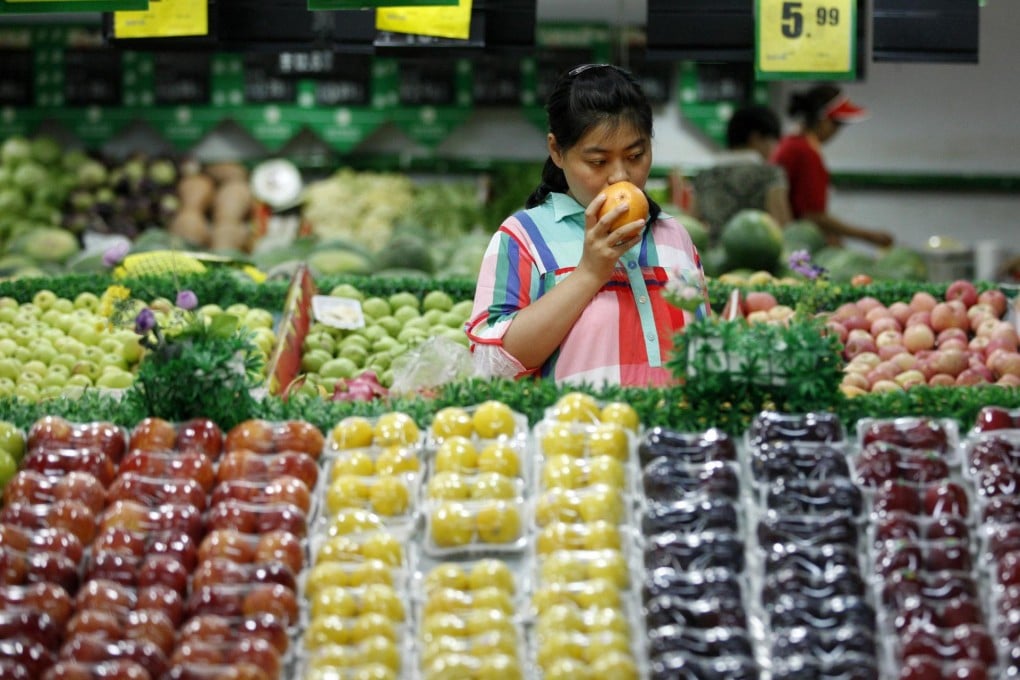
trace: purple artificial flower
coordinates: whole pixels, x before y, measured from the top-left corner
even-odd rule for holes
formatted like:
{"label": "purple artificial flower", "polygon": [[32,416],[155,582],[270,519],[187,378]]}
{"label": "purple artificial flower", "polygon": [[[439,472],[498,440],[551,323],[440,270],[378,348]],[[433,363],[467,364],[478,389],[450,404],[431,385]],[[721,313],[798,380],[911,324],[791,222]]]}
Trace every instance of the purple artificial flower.
{"label": "purple artificial flower", "polygon": [[176,306],[182,309],[187,310],[195,309],[198,305],[198,300],[196,294],[190,290],[182,290],[178,292],[176,299]]}
{"label": "purple artificial flower", "polygon": [[140,335],[145,335],[156,326],[156,318],[154,312],[148,308],[143,308],[138,314],[135,320],[135,332]]}
{"label": "purple artificial flower", "polygon": [[112,267],[121,262],[128,253],[130,249],[130,243],[126,241],[118,241],[103,253],[102,261],[105,267]]}
{"label": "purple artificial flower", "polygon": [[815,265],[811,262],[810,253],[806,250],[798,250],[792,252],[788,259],[788,263],[791,269],[796,272],[801,274],[810,280],[814,280],[824,273],[825,269]]}

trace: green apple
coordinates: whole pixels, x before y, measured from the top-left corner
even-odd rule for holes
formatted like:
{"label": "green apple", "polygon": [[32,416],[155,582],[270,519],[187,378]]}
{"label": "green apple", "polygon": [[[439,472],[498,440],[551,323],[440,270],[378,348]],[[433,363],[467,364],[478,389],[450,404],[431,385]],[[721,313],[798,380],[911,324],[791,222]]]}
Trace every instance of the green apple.
{"label": "green apple", "polygon": [[44,385],[40,387],[39,400],[42,401],[56,399],[64,397],[66,388],[65,386],[49,385]]}
{"label": "green apple", "polygon": [[14,298],[9,296],[2,296],[0,299],[0,309],[18,308],[20,303]]}
{"label": "green apple", "polygon": [[463,330],[451,328],[447,328],[443,333],[444,336],[466,347],[471,343],[467,335]]}
{"label": "green apple", "polygon": [[435,290],[426,294],[422,302],[422,306],[425,310],[438,309],[442,311],[447,311],[451,309],[454,303],[450,295],[443,291]]}
{"label": "green apple", "polygon": [[33,354],[35,358],[48,365],[59,354],[49,341],[39,339],[33,350]]}
{"label": "green apple", "polygon": [[396,310],[403,307],[409,307],[418,310],[420,307],[420,301],[417,295],[408,291],[401,291],[390,295],[387,300],[393,310]]}
{"label": "green apple", "polygon": [[16,380],[22,369],[22,362],[9,356],[4,358],[0,359],[0,377],[12,380]]}
{"label": "green apple", "polygon": [[88,378],[91,385],[100,373],[100,367],[96,362],[82,358],[72,368],[72,375],[82,375]]}
{"label": "green apple", "polygon": [[444,310],[436,309],[432,309],[425,311],[422,315],[422,317],[429,326],[440,323],[440,319],[444,313]]}
{"label": "green apple", "polygon": [[54,348],[59,352],[63,354],[69,354],[76,357],[80,357],[85,347],[81,342],[74,338],[69,336],[64,337],[56,340],[53,343]]}
{"label": "green apple", "polygon": [[58,297],[51,308],[65,314],[71,312],[74,308],[73,301],[66,298]]}
{"label": "green apple", "polygon": [[[340,348],[347,346],[358,346],[367,349],[371,346],[372,340],[363,335],[349,335],[341,340],[337,346]],[[336,347],[332,350],[336,352]]]}
{"label": "green apple", "polygon": [[120,354],[122,350],[122,343],[116,336],[111,334],[102,337],[98,344],[99,349],[106,353],[116,353]]}
{"label": "green apple", "polygon": [[0,489],[1,491],[16,473],[18,468],[18,462],[13,455],[6,451],[0,450]]}
{"label": "green apple", "polygon": [[19,313],[27,315],[34,319],[38,319],[41,315],[43,311],[39,306],[31,302],[26,302],[21,305],[19,309]]}
{"label": "green apple", "polygon": [[319,372],[320,376],[328,378],[351,378],[358,371],[358,367],[354,362],[347,358],[343,357],[338,357],[330,360],[322,365]]}
{"label": "green apple", "polygon": [[463,316],[451,311],[443,314],[440,319],[441,323],[451,328],[461,328],[466,320]]}
{"label": "green apple", "polygon": [[0,323],[5,323],[9,324],[12,323],[17,314],[18,311],[16,307],[4,307],[0,309]]}
{"label": "green apple", "polygon": [[47,340],[52,344],[59,338],[66,337],[66,333],[58,327],[51,327],[43,329],[38,336]]}
{"label": "green apple", "polygon": [[0,421],[0,450],[12,456],[16,461],[20,461],[24,454],[25,450],[25,437],[23,433],[14,423],[7,421]]}
{"label": "green apple", "polygon": [[372,344],[381,339],[389,337],[385,329],[382,327],[374,325],[370,325],[358,330],[360,335],[361,335],[368,339]]}
{"label": "green apple", "polygon": [[393,317],[405,325],[410,322],[421,318],[421,314],[416,307],[406,306],[404,307],[398,307],[394,309]]}
{"label": "green apple", "polygon": [[34,383],[28,382],[19,382],[14,390],[14,396],[29,402],[37,402],[40,397],[40,387]]}
{"label": "green apple", "polygon": [[100,302],[98,296],[90,292],[86,291],[77,295],[74,300],[73,303],[74,308],[78,309],[97,310]]}
{"label": "green apple", "polygon": [[409,320],[404,323],[403,329],[417,329],[426,332],[431,324],[422,316],[420,316]]}
{"label": "green apple", "polygon": [[449,311],[461,314],[466,319],[470,317],[474,304],[473,300],[463,300],[453,305]]}
{"label": "green apple", "polygon": [[4,338],[0,339],[0,356],[9,357],[18,346],[17,342],[8,336]]}
{"label": "green apple", "polygon": [[20,346],[23,347],[30,346],[35,340],[37,336],[36,332],[31,327],[25,326],[22,326],[15,328],[11,335],[12,339]]}
{"label": "green apple", "polygon": [[129,367],[128,363],[123,357],[119,350],[118,352],[102,353],[96,361],[102,372],[108,368],[115,368],[124,371],[128,371]]}
{"label": "green apple", "polygon": [[405,327],[397,334],[396,338],[399,342],[414,346],[422,342],[428,338],[428,335],[424,329],[409,327]]}
{"label": "green apple", "polygon": [[351,284],[343,283],[332,288],[329,293],[329,296],[355,299],[360,301],[364,299],[364,294],[356,287]]}
{"label": "green apple", "polygon": [[22,372],[44,374],[48,372],[48,367],[46,363],[38,359],[34,358],[22,364]]}
{"label": "green apple", "polygon": [[215,316],[224,312],[224,310],[218,305],[212,303],[200,306],[197,311],[202,314],[208,317]]}
{"label": "green apple", "polygon": [[82,321],[73,323],[67,334],[76,339],[84,345],[89,346],[97,346],[100,339],[100,333],[93,324],[89,324]]}
{"label": "green apple", "polygon": [[47,289],[43,289],[36,292],[32,300],[33,303],[42,310],[47,310],[51,308],[57,300],[57,295],[52,291]]}
{"label": "green apple", "polygon": [[32,349],[24,346],[18,346],[12,354],[12,357],[23,363],[29,361],[33,358]]}
{"label": "green apple", "polygon": [[73,386],[90,387],[93,385],[93,379],[87,374],[79,372],[78,373],[72,372],[72,375],[69,376],[65,385]]}
{"label": "green apple", "polygon": [[394,338],[401,329],[403,325],[398,319],[391,315],[386,315],[374,320],[374,324],[380,326],[385,329],[386,333]]}
{"label": "green apple", "polygon": [[5,377],[0,377],[0,395],[7,397],[13,395],[16,388],[16,383],[12,379]]}
{"label": "green apple", "polygon": [[270,355],[275,347],[277,338],[275,333],[271,327],[258,327],[253,330],[253,342],[266,356]]}
{"label": "green apple", "polygon": [[275,322],[273,315],[270,311],[262,308],[251,308],[241,317],[243,325],[253,329],[258,328],[266,328],[273,329]]}
{"label": "green apple", "polygon": [[388,336],[384,336],[374,341],[371,347],[373,352],[390,351],[400,343],[394,338]]}
{"label": "green apple", "polygon": [[323,331],[309,332],[306,336],[303,345],[303,350],[308,351],[312,349],[320,349],[332,355],[336,346],[336,342],[331,334]]}
{"label": "green apple", "polygon": [[68,369],[68,374],[79,359],[75,355],[64,353],[59,353],[50,361],[49,366],[51,370],[58,365]]}
{"label": "green apple", "polygon": [[83,349],[81,358],[92,361],[98,364],[100,361],[106,354],[98,345],[86,345]]}
{"label": "green apple", "polygon": [[130,330],[120,330],[115,332],[114,337],[120,341],[121,345],[121,354],[129,365],[138,363],[142,356],[144,349],[141,344],[141,338],[137,334]]}
{"label": "green apple", "polygon": [[32,371],[23,370],[19,377],[18,376],[17,384],[31,383],[38,386],[43,382],[46,372]]}
{"label": "green apple", "polygon": [[352,344],[341,347],[337,355],[339,357],[345,358],[349,359],[359,366],[364,366],[368,353],[366,349],[357,345]]}
{"label": "green apple", "polygon": [[57,367],[67,372],[63,374],[51,371],[44,376],[40,384],[43,388],[51,386],[55,386],[62,389],[67,383],[70,374],[67,368],[61,367]]}
{"label": "green apple", "polygon": [[333,355],[320,348],[314,348],[303,353],[301,359],[301,370],[306,373],[318,373],[325,363],[333,359]]}
{"label": "green apple", "polygon": [[229,305],[224,310],[226,313],[242,318],[249,312],[250,308],[247,304],[241,303],[234,303]]}
{"label": "green apple", "polygon": [[96,387],[111,389],[125,389],[131,386],[134,381],[134,375],[128,371],[122,370],[109,370],[102,373],[95,382]]}
{"label": "green apple", "polygon": [[362,301],[362,312],[365,317],[371,319],[377,319],[386,316],[391,315],[392,311],[390,304],[383,298],[373,296]]}

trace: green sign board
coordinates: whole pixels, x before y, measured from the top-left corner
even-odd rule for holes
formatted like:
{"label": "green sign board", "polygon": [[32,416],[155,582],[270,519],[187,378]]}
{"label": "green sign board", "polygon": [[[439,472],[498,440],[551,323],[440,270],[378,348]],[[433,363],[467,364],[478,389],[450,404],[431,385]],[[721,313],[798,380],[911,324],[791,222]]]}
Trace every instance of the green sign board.
{"label": "green sign board", "polygon": [[72,13],[83,12],[108,12],[126,10],[144,10],[148,9],[149,0],[0,0],[0,14]]}

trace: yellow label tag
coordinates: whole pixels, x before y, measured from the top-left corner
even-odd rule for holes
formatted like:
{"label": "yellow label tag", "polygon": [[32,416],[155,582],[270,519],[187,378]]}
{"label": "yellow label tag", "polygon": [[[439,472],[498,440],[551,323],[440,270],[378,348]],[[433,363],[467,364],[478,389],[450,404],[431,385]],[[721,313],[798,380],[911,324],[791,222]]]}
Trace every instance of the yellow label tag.
{"label": "yellow label tag", "polygon": [[419,7],[405,6],[381,7],[376,10],[376,29],[387,31],[455,39],[468,39],[470,35],[470,25],[472,0],[459,0],[457,6],[423,6]]}
{"label": "yellow label tag", "polygon": [[119,38],[148,38],[208,35],[208,0],[150,0],[148,10],[114,12],[114,37]]}
{"label": "yellow label tag", "polygon": [[847,73],[853,69],[855,10],[854,0],[759,0],[757,21],[758,39],[758,71],[765,73]]}

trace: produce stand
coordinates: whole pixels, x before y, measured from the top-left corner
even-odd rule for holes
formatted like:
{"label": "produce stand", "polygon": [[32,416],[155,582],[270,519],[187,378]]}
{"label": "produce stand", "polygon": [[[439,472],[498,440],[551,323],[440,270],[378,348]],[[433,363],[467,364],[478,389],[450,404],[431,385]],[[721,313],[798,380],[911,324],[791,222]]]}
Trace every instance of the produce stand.
{"label": "produce stand", "polygon": [[[1014,489],[1020,390],[1008,385],[930,386],[849,396],[839,388],[848,363],[845,346],[814,322],[752,323],[738,319],[693,326],[678,339],[671,366],[688,380],[665,389],[567,387],[544,382],[465,379],[424,391],[354,401],[264,389],[257,399],[232,401],[229,422],[221,425],[197,413],[171,422],[153,415],[125,391],[86,390],[79,398],[0,401],[20,461],[2,500],[4,638],[19,641],[0,663],[67,673],[105,663],[147,672],[249,673],[244,677],[317,678],[341,668],[381,677],[558,677],[566,673],[606,677],[798,677],[807,670],[896,678],[900,668],[1006,673],[1018,641],[1008,612],[1014,607],[1017,516]],[[115,282],[157,299],[190,289],[203,304],[263,308],[278,313],[273,367],[293,373],[313,320],[295,321],[309,295],[342,287],[373,297],[443,293],[452,300],[471,299],[471,280],[298,275],[259,283],[228,268],[201,274],[130,276]],[[812,304],[831,310],[868,298],[888,307],[921,292],[944,299],[949,285],[882,282],[864,286],[832,285],[811,294]],[[44,290],[67,300],[114,283],[107,273],[0,281],[0,296],[31,302]],[[758,288],[792,310],[808,296],[809,286],[769,283]],[[708,287],[713,308],[723,310],[735,287],[712,279]],[[151,598],[131,614],[115,602]]]}

